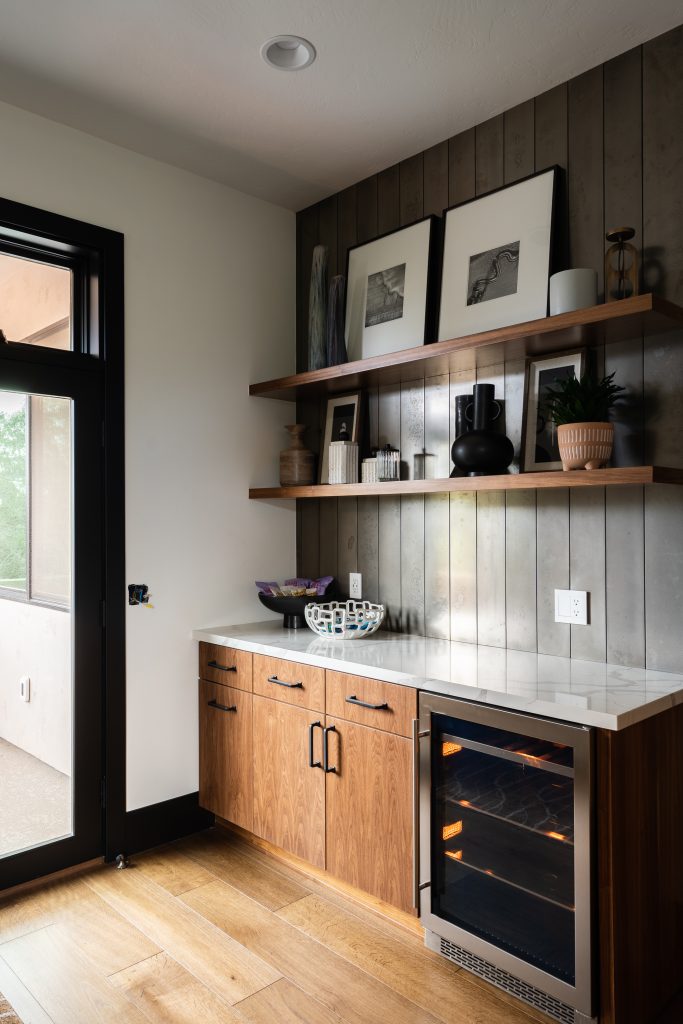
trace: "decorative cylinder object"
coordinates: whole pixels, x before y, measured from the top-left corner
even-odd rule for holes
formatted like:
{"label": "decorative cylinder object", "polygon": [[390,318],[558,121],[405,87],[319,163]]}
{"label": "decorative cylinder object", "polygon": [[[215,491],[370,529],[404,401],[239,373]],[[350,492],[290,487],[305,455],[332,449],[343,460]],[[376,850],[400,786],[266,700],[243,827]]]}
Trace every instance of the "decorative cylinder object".
{"label": "decorative cylinder object", "polygon": [[339,365],[348,361],[344,335],[345,305],[345,279],[341,274],[333,277],[330,283],[327,311],[326,344],[326,352],[327,366]]}
{"label": "decorative cylinder object", "polygon": [[313,251],[309,297],[309,313],[308,354],[309,370],[316,370],[324,368],[326,364],[327,275],[327,269],[328,251],[326,246],[316,245]]}
{"label": "decorative cylinder object", "polygon": [[400,477],[400,451],[387,444],[385,447],[377,451],[377,470],[379,480],[383,482],[390,481],[397,481]]}
{"label": "decorative cylinder object", "polygon": [[358,461],[359,447],[357,443],[342,441],[336,441],[330,443],[328,456],[329,474],[328,484],[346,484],[358,482]]}
{"label": "decorative cylinder object", "polygon": [[290,434],[290,446],[280,452],[280,486],[294,486],[305,485],[314,483],[315,477],[315,454],[304,447],[303,436],[307,428],[305,424],[295,424],[284,427]]}
{"label": "decorative cylinder object", "polygon": [[361,466],[361,483],[375,483],[378,481],[377,466],[377,458],[375,457],[364,459]]}
{"label": "decorative cylinder object", "polygon": [[589,268],[579,268],[559,272],[551,276],[549,286],[549,303],[551,316],[597,305],[597,271]]}
{"label": "decorative cylinder object", "polygon": [[611,458],[614,436],[614,424],[609,422],[580,422],[557,426],[557,441],[564,471],[603,468]]}

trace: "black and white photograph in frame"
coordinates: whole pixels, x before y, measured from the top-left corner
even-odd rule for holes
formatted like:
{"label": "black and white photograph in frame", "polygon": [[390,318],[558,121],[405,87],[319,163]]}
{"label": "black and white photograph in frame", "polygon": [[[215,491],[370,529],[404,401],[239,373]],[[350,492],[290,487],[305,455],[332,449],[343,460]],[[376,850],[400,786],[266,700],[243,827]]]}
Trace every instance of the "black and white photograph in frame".
{"label": "black and white photograph in frame", "polygon": [[435,271],[435,253],[438,218],[431,216],[348,250],[345,337],[349,362],[418,346],[432,340],[433,291]]}
{"label": "black and white photograph in frame", "polygon": [[553,387],[560,381],[569,377],[581,378],[584,372],[586,359],[586,349],[533,358],[527,361],[523,415],[520,472],[563,470],[557,442],[557,430],[546,409],[545,400],[548,389]]}
{"label": "black and white photograph in frame", "polygon": [[445,210],[443,258],[441,280],[441,297],[437,340],[447,340],[498,328],[547,316],[552,239],[552,226],[557,169],[553,167],[516,183]]}
{"label": "black and white photograph in frame", "polygon": [[327,401],[321,456],[319,462],[320,466],[319,483],[329,483],[329,446],[332,441],[347,441],[359,444],[360,427],[361,391],[347,394],[330,397]]}

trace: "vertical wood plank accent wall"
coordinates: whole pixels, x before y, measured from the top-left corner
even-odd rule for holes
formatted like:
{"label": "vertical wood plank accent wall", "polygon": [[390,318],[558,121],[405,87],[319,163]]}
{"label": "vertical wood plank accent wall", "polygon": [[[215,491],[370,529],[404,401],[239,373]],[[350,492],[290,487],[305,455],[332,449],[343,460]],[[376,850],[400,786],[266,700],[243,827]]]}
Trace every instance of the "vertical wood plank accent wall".
{"label": "vertical wood plank accent wall", "polygon": [[[335,574],[346,587],[348,571],[362,571],[365,596],[387,605],[389,628],[436,637],[663,670],[680,670],[683,653],[683,495],[680,489],[655,486],[590,490],[352,498],[298,502],[297,571],[303,575]],[[313,246],[328,245],[330,274],[345,272],[348,247],[557,163],[566,172],[559,196],[558,235],[564,265],[596,267],[603,290],[604,231],[620,224],[634,225],[643,260],[643,287],[683,304],[683,137],[682,26],[574,79],[344,190],[297,214],[297,368],[307,366],[308,285]],[[479,381],[491,381],[505,404],[506,430],[517,448],[513,471],[519,471],[524,362],[510,361],[480,371],[416,380],[369,393],[365,418],[370,444],[399,443],[409,478],[414,474],[414,456],[425,450],[434,456],[437,477],[449,475],[455,397]],[[683,466],[683,331],[650,338],[635,338],[598,352],[598,369],[615,370],[630,399],[618,418],[614,461],[618,466],[650,462]],[[590,590],[590,626],[574,627],[554,623],[554,588]],[[319,450],[325,406],[318,403],[299,403],[298,420],[308,425],[307,444]]]}

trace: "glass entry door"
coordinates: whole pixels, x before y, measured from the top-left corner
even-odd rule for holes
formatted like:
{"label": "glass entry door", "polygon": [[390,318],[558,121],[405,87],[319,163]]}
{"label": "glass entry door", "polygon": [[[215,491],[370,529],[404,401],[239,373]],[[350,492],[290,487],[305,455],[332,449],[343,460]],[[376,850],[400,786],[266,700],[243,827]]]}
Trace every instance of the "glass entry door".
{"label": "glass entry door", "polygon": [[58,368],[8,364],[1,367],[0,390],[0,881],[3,885],[97,856],[102,852],[101,760],[102,704],[102,619],[101,422],[98,378],[86,372],[73,374]]}
{"label": "glass entry door", "polygon": [[590,812],[590,730],[425,694],[421,704],[421,731],[429,721],[430,765],[428,820],[430,875],[423,901],[430,903],[422,923],[489,961],[571,1005],[590,1004],[591,887]]}

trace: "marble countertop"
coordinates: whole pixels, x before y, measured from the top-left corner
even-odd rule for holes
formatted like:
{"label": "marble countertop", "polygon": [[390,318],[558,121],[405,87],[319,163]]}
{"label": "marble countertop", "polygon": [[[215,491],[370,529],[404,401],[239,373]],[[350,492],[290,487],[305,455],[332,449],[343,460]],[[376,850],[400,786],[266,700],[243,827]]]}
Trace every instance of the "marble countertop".
{"label": "marble countertop", "polygon": [[683,703],[683,675],[516,651],[380,631],[372,636],[357,640],[325,640],[317,637],[308,629],[284,630],[279,619],[264,622],[194,629],[192,635],[194,639],[338,671],[370,677],[447,696],[452,696],[578,724],[618,730]]}

